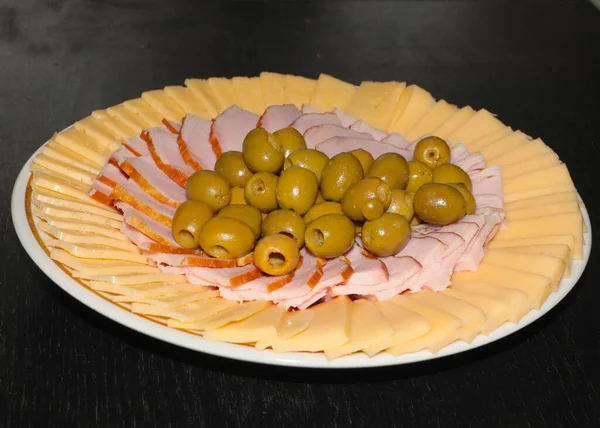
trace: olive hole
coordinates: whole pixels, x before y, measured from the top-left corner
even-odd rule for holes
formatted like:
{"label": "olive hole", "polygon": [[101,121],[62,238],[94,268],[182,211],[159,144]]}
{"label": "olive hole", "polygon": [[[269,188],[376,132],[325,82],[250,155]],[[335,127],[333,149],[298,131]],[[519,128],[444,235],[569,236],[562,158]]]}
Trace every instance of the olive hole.
{"label": "olive hole", "polygon": [[255,195],[264,193],[265,189],[265,185],[263,181],[262,180],[258,180],[254,183],[253,190],[253,191]]}
{"label": "olive hole", "polygon": [[270,252],[268,256],[268,263],[272,266],[277,267],[281,266],[285,264],[286,260],[284,255],[278,252]]}
{"label": "olive hole", "polygon": [[218,258],[227,258],[229,255],[229,251],[224,247],[220,245],[215,245],[211,247],[211,255]]}
{"label": "olive hole", "polygon": [[296,238],[293,234],[287,231],[280,231],[279,234],[287,236],[295,240]]}
{"label": "olive hole", "polygon": [[324,243],[324,235],[322,231],[318,229],[313,229],[310,234],[310,239],[313,243],[314,245],[318,246],[322,246]]}

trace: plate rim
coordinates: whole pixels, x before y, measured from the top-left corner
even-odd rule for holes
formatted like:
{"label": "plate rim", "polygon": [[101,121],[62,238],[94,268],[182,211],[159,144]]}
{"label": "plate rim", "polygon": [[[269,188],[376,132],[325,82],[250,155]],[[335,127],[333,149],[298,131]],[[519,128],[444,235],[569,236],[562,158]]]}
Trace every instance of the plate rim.
{"label": "plate rim", "polygon": [[557,291],[550,294],[540,309],[532,309],[516,323],[506,322],[487,335],[480,334],[470,343],[459,341],[450,344],[435,353],[425,350],[396,357],[384,352],[370,358],[365,354],[352,354],[329,361],[322,352],[316,353],[295,352],[278,354],[270,350],[259,351],[250,346],[223,342],[210,341],[198,335],[171,328],[136,314],[115,304],[74,279],[54,262],[39,243],[30,227],[26,213],[26,196],[31,174],[30,168],[33,160],[48,142],[34,152],[21,169],[14,184],[11,199],[11,211],[12,221],[20,243],[34,263],[58,286],[81,303],[98,313],[134,331],[167,343],[197,352],[240,361],[286,367],[317,369],[350,369],[395,366],[427,361],[469,351],[497,341],[515,333],[541,318],[562,301],[576,285],[584,271],[590,256],[592,244],[592,230],[589,214],[579,194],[578,198],[583,204],[580,208],[587,230],[584,234],[584,259],[579,261],[573,261],[571,277],[561,280]]}

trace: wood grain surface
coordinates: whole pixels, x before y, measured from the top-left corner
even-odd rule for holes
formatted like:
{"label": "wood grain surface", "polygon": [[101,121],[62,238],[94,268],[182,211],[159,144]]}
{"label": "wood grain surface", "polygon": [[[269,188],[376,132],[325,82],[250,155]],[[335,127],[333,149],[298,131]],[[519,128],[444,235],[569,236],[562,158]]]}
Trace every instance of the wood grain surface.
{"label": "wood grain surface", "polygon": [[590,3],[575,1],[520,2],[473,1],[381,2],[233,2],[102,0],[0,0],[0,224],[2,228],[0,284],[0,427],[236,427],[240,426],[319,427],[600,427],[600,294],[597,249],[576,289],[546,317],[507,339],[472,352],[424,364],[360,371],[313,371],[284,369],[236,362],[179,349],[132,332],[93,312],[64,293],[37,268],[19,244],[10,219],[10,194],[16,175],[27,158],[55,132],[96,110],[139,95],[142,91],[182,83],[185,77],[253,75],[266,70],[317,77],[321,71],[357,84],[362,80],[403,80],[418,84],[452,103],[488,109],[514,128],[543,139],[566,162],[591,215],[595,230],[600,230],[598,192],[600,65],[600,13]]}

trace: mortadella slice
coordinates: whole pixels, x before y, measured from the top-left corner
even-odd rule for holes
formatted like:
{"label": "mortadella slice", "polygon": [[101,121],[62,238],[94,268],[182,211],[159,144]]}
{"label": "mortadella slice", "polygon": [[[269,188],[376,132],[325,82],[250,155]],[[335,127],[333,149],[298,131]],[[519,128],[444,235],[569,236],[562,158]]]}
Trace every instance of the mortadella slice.
{"label": "mortadella slice", "polygon": [[[255,128],[260,116],[233,105],[228,108],[215,119],[212,125],[210,136],[210,141],[218,158],[223,152],[234,151],[242,151],[242,147],[244,139],[249,132]],[[217,153],[219,149],[221,153]]]}
{"label": "mortadella slice", "polygon": [[290,126],[302,113],[297,107],[292,104],[288,104],[284,105],[274,105],[267,108],[256,124],[256,127],[261,127],[271,133],[283,128]]}
{"label": "mortadella slice", "polygon": [[177,142],[181,156],[186,164],[195,170],[204,169],[213,169],[217,158],[210,143],[210,133],[212,122],[199,116],[189,114],[184,117],[183,124]]}
{"label": "mortadella slice", "polygon": [[290,126],[294,128],[303,134],[310,128],[314,126],[325,124],[331,124],[335,125],[342,126],[340,121],[337,116],[333,113],[306,113],[298,117]]}
{"label": "mortadella slice", "polygon": [[337,137],[346,137],[366,139],[368,140],[372,139],[371,135],[346,128],[342,126],[331,124],[322,124],[307,129],[304,135],[307,147],[311,149],[316,147],[320,143],[330,138]]}
{"label": "mortadella slice", "polygon": [[370,153],[375,159],[385,153],[391,152],[400,154],[406,158],[408,154],[407,150],[398,148],[385,143],[374,140],[369,140],[360,138],[348,137],[333,137],[317,145],[316,149],[328,155],[330,158],[340,153],[358,149],[362,149]]}

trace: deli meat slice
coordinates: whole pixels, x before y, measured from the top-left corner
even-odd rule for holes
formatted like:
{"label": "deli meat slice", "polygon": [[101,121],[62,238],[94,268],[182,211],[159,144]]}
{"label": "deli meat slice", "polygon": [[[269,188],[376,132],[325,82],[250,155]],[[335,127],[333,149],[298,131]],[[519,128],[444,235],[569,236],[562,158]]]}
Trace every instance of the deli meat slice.
{"label": "deli meat slice", "polygon": [[234,267],[217,269],[208,267],[188,267],[186,276],[189,282],[193,284],[204,284],[222,287],[238,287],[263,275],[261,271],[252,264],[241,267]]}
{"label": "deli meat slice", "polygon": [[422,266],[414,259],[407,256],[402,257],[389,256],[380,259],[385,263],[389,274],[389,278],[388,282],[379,284],[373,294],[368,296],[374,300],[385,300],[403,292],[410,288],[411,282],[421,270]]}
{"label": "deli meat slice", "polygon": [[341,295],[361,294],[366,295],[371,294],[378,285],[389,282],[389,274],[386,265],[382,260],[367,253],[357,243],[344,255],[353,269],[353,274],[345,283],[332,288],[332,296]]}
{"label": "deli meat slice", "polygon": [[481,194],[490,194],[503,195],[501,174],[500,173],[500,166],[493,166],[476,172],[470,175],[473,187],[472,192],[474,196]]}
{"label": "deli meat slice", "polygon": [[352,116],[337,108],[333,110],[333,112],[337,116],[343,127],[350,128],[352,124],[354,124],[358,119],[353,116]]}
{"label": "deli meat slice", "polygon": [[260,116],[233,105],[220,114],[214,121],[211,128],[210,141],[215,151],[217,158],[223,153],[229,151],[242,151],[242,147],[244,139],[251,130],[255,128]]}
{"label": "deli meat slice", "polygon": [[187,114],[184,119],[182,128],[177,139],[177,143],[181,156],[186,164],[195,170],[204,169],[213,169],[217,158],[210,143],[210,134],[212,123],[213,122],[191,114]]}
{"label": "deli meat slice", "polygon": [[350,126],[350,129],[360,132],[366,133],[370,135],[373,140],[381,141],[387,137],[388,137],[388,134],[375,128],[360,120],[358,120]]}
{"label": "deli meat slice", "polygon": [[287,104],[285,105],[276,105],[268,107],[260,118],[256,124],[256,127],[261,127],[271,133],[283,128],[290,126],[302,113],[297,107],[292,104]]}
{"label": "deli meat slice", "polygon": [[165,118],[162,121],[162,123],[167,130],[173,134],[178,135],[180,132],[182,126],[183,125],[179,123]]}
{"label": "deli meat slice", "polygon": [[412,143],[401,135],[397,133],[391,133],[381,141],[392,145],[398,148],[403,149],[407,149],[412,146],[411,145]]}
{"label": "deli meat slice", "polygon": [[166,226],[171,227],[173,218],[175,213],[175,208],[171,206],[158,202],[142,189],[138,184],[131,180],[129,180],[124,183],[119,185],[114,188],[110,196],[116,200],[122,201],[149,217]]}
{"label": "deli meat slice", "polygon": [[313,149],[320,143],[334,137],[343,137],[360,138],[369,140],[373,138],[369,134],[351,130],[342,126],[330,124],[324,124],[311,127],[303,134],[306,142],[307,148]]}
{"label": "deli meat slice", "polygon": [[102,169],[99,173],[96,180],[104,184],[112,189],[114,189],[117,185],[125,183],[129,177],[119,168],[113,164],[109,162]]}
{"label": "deli meat slice", "polygon": [[137,229],[129,225],[125,222],[123,222],[120,228],[120,231],[139,248],[141,248],[145,245],[152,243],[156,243],[158,242],[144,234]]}
{"label": "deli meat slice", "polygon": [[454,163],[460,167],[469,174],[474,173],[485,168],[485,159],[481,153],[475,153],[469,155],[463,159],[460,160]]}
{"label": "deli meat slice", "polygon": [[390,152],[397,153],[405,157],[407,156],[407,151],[404,149],[400,149],[385,143],[373,140],[369,140],[360,138],[346,137],[333,137],[317,145],[316,149],[325,153],[330,157],[332,157],[340,153],[358,149],[362,149],[368,152],[376,159],[382,154]]}
{"label": "deli meat slice", "polygon": [[138,210],[134,207],[124,202],[120,201],[115,203],[116,207],[123,212],[123,216],[125,223],[158,243],[172,247],[179,247],[173,238],[171,228],[159,222],[154,220],[141,211]]}
{"label": "deli meat slice", "polygon": [[162,264],[170,266],[183,267],[196,267],[219,268],[229,268],[238,266],[235,259],[219,259],[204,255],[200,253],[196,254],[164,253],[156,252],[145,252],[144,254],[151,260],[158,264]]}
{"label": "deli meat slice", "polygon": [[469,151],[467,149],[464,145],[460,143],[450,147],[451,150],[450,163],[456,164],[458,162],[464,159],[469,155]]}
{"label": "deli meat slice", "polygon": [[173,134],[164,128],[157,127],[141,134],[141,138],[146,141],[152,157],[159,168],[174,181],[182,187],[185,188],[188,177],[196,171],[193,168],[186,164],[182,157],[177,144],[177,136]]}
{"label": "deli meat slice", "polygon": [[303,134],[310,128],[314,126],[326,124],[331,124],[339,126],[342,126],[340,121],[337,116],[333,113],[309,113],[299,116],[290,126],[294,128],[302,134]]}

